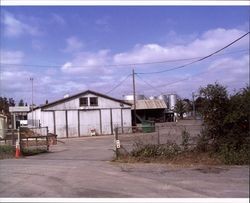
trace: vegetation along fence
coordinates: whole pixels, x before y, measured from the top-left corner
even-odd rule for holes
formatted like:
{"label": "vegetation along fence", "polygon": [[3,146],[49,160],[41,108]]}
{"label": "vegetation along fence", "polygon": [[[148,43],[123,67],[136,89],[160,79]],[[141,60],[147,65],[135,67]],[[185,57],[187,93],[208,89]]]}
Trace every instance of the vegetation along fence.
{"label": "vegetation along fence", "polygon": [[20,128],[16,130],[17,129],[5,129],[3,138],[0,138],[0,145],[9,145],[15,147],[17,142],[19,142],[21,150],[22,151],[24,151],[28,149],[42,149],[49,150],[49,146],[53,144],[56,144],[56,135],[49,133],[48,132],[48,128],[46,127],[36,127],[32,128]]}
{"label": "vegetation along fence", "polygon": [[173,143],[181,147],[190,148],[194,147],[198,137],[201,133],[202,127],[201,125],[172,125],[168,126],[157,126],[123,127],[119,127],[115,128],[115,149],[117,159],[121,155],[128,155],[142,146],[151,145],[163,145]]}

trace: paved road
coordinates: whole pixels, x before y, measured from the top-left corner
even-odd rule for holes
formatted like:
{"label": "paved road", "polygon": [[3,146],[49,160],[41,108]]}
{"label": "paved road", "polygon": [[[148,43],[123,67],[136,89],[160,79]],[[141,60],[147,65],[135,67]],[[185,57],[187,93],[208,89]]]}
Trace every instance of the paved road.
{"label": "paved road", "polygon": [[162,197],[160,198],[169,197],[179,198],[186,197],[223,197],[228,198],[237,197],[241,197],[245,198],[249,197],[249,173],[248,166],[236,166],[228,167],[224,166],[208,167],[200,166],[184,168],[174,166],[157,164],[121,164],[109,162],[113,156],[112,146],[113,140],[111,136],[104,136],[102,137],[76,138],[61,140],[66,143],[59,143],[51,148],[51,153],[42,154],[19,159],[10,159],[0,160],[0,197]]}

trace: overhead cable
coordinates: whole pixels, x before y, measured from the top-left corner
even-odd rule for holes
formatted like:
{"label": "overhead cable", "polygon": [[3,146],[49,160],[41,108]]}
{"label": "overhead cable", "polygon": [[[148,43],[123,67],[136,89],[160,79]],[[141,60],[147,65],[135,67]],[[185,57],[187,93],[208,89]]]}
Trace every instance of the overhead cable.
{"label": "overhead cable", "polygon": [[[93,65],[73,65],[69,67],[72,68],[93,68],[110,67],[125,67],[132,66],[137,65],[135,66],[145,65],[164,64],[164,63],[177,62],[186,61],[195,59],[200,60],[203,58],[208,57],[206,56],[201,56],[199,57],[188,58],[178,59],[164,60],[160,61],[148,62],[137,63],[119,64],[111,64]],[[29,67],[48,68],[60,68],[64,65],[49,65],[31,64],[23,64],[5,63],[1,63],[0,61],[0,65],[2,66],[6,66],[25,67]],[[245,50],[240,50],[226,53],[220,54],[216,54],[216,56],[220,56],[225,55],[239,53],[243,52],[247,52],[250,50],[246,49],[243,49]],[[143,73],[138,73],[141,74]]]}
{"label": "overhead cable", "polygon": [[161,94],[163,93],[157,88],[153,86],[149,83],[140,77],[139,75],[135,74],[138,78],[150,87],[155,90]]}
{"label": "overhead cable", "polygon": [[213,56],[214,55],[218,53],[232,45],[243,38],[250,33],[248,31],[247,33],[243,35],[227,45],[220,49],[206,56],[199,59],[186,64],[175,67],[168,69],[159,71],[147,72],[136,73],[139,74],[156,74],[170,71],[183,68],[185,67],[201,61]]}
{"label": "overhead cable", "polygon": [[117,88],[125,82],[132,74],[128,74],[130,75],[127,75],[125,79],[124,79],[110,90],[105,93],[106,94],[108,94],[115,90]]}

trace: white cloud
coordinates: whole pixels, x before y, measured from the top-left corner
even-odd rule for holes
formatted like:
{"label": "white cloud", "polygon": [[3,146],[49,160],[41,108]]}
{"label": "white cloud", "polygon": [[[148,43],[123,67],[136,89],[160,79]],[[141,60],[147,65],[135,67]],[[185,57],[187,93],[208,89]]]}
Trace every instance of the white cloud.
{"label": "white cloud", "polygon": [[94,52],[80,52],[74,55],[74,57],[72,61],[69,61],[64,64],[61,68],[61,70],[65,73],[75,74],[84,73],[90,73],[97,74],[106,73],[111,73],[109,69],[106,67],[105,66],[101,67],[99,65],[109,64],[107,63],[110,61],[109,50],[101,50],[96,53]]}
{"label": "white cloud", "polygon": [[111,31],[110,18],[109,16],[105,16],[101,18],[100,18],[95,21],[96,26],[97,26],[96,28],[100,31],[108,32]]}
{"label": "white cloud", "polygon": [[[249,55],[244,55],[238,58],[226,57],[220,58],[210,62],[205,70],[199,71],[205,73],[199,74],[195,73],[191,74],[190,73],[186,74],[185,73],[176,75],[175,76],[167,77],[167,81],[162,75],[154,75],[149,78],[144,79],[155,87],[160,86],[157,88],[159,92],[157,92],[151,88],[141,81],[137,82],[139,91],[144,90],[147,95],[155,95],[160,94],[160,90],[165,93],[177,93],[181,96],[190,98],[193,91],[198,91],[199,87],[203,87],[209,84],[214,84],[216,81],[223,85],[227,86],[229,88],[234,88],[238,89],[244,87],[248,83],[249,67]],[[200,65],[203,66],[203,64]]]}
{"label": "white cloud", "polygon": [[76,37],[74,36],[72,36],[66,39],[66,48],[62,51],[67,52],[73,52],[78,51],[83,47],[83,43]]}
{"label": "white cloud", "polygon": [[51,15],[52,19],[52,23],[53,22],[60,25],[65,25],[66,23],[65,19],[61,16],[55,13],[52,13]]}
{"label": "white cloud", "polygon": [[16,51],[4,50],[0,50],[1,62],[3,64],[21,64],[24,58],[24,53],[21,51]]}
{"label": "white cloud", "polygon": [[15,16],[12,14],[8,12],[4,12],[3,16],[4,32],[6,36],[11,37],[18,37],[22,35],[27,34],[34,36],[38,36],[41,35],[41,32],[37,26],[33,24],[31,25],[30,25],[27,23],[23,22]]}
{"label": "white cloud", "polygon": [[[245,33],[244,31],[236,29],[231,29],[225,30],[227,29],[217,28],[219,29],[210,30],[204,33],[198,38],[184,45],[178,45],[164,46],[157,44],[152,43],[143,45],[136,45],[132,50],[125,52],[119,53],[114,55],[114,63],[134,63],[149,62],[168,59],[188,58],[204,56],[213,52],[223,47]],[[239,42],[233,47],[246,46],[248,42],[246,38]]]}
{"label": "white cloud", "polygon": [[43,50],[44,46],[44,45],[41,41],[37,40],[32,40],[31,44],[33,49],[39,51]]}
{"label": "white cloud", "polygon": [[53,85],[51,89],[52,93],[56,93],[55,94],[63,96],[63,95],[67,93],[72,94],[72,93],[86,90],[86,88],[87,86],[83,83],[72,81],[63,81],[65,82],[59,81],[58,83]]}

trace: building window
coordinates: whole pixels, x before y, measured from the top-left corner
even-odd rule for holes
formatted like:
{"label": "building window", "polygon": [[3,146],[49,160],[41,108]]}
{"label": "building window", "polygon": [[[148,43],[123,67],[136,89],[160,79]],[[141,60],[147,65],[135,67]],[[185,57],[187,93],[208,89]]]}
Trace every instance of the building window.
{"label": "building window", "polygon": [[98,98],[96,97],[90,97],[90,106],[98,106]]}
{"label": "building window", "polygon": [[88,98],[86,97],[81,98],[79,100],[80,104],[80,108],[82,106],[88,106]]}

